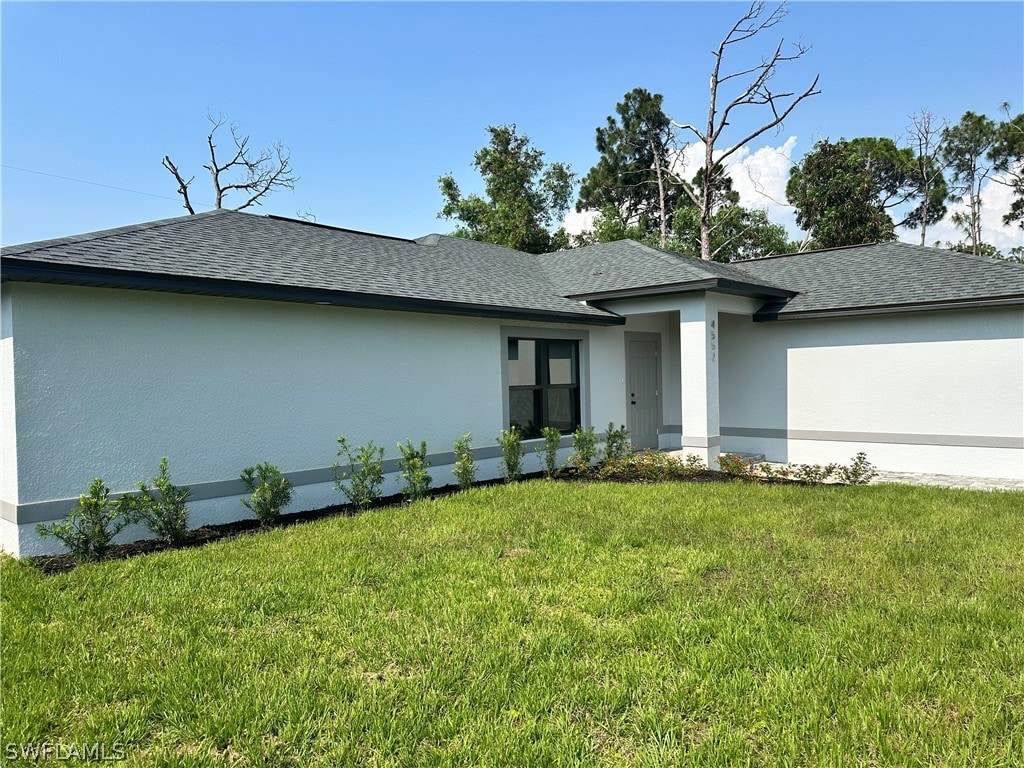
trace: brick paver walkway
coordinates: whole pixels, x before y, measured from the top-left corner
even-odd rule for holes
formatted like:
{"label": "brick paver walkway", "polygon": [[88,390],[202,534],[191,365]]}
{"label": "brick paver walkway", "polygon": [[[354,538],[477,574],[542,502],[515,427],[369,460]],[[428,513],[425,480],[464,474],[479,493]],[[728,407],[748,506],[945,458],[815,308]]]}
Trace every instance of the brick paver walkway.
{"label": "brick paver walkway", "polygon": [[871,484],[886,483],[892,483],[983,490],[1011,490],[1024,492],[1024,480],[940,474],[901,472],[887,472],[879,471],[878,477],[873,480]]}

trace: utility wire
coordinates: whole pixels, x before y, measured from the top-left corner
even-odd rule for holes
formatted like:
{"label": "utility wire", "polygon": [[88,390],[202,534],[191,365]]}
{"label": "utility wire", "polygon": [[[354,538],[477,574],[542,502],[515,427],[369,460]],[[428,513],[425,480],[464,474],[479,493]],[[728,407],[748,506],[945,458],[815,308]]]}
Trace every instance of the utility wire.
{"label": "utility wire", "polygon": [[[6,164],[2,164],[3,168],[64,180],[142,195],[180,202],[179,198],[137,190],[70,177],[29,169],[14,166]],[[214,206],[210,204],[196,203],[196,205],[212,209]]]}

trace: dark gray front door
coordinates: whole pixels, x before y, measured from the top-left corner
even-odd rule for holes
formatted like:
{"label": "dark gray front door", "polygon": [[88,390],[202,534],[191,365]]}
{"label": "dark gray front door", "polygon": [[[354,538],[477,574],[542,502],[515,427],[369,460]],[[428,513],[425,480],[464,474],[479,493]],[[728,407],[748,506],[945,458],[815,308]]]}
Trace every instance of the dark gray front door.
{"label": "dark gray front door", "polygon": [[627,343],[627,399],[628,428],[631,441],[636,448],[657,448],[660,419],[658,347],[657,341],[637,340],[629,339]]}

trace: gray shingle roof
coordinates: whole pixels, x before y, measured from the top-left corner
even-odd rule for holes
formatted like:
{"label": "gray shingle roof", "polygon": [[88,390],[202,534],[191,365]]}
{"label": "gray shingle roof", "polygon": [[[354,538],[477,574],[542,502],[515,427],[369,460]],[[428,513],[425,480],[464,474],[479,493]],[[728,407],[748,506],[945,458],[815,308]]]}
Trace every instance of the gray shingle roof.
{"label": "gray shingle roof", "polygon": [[733,267],[760,279],[791,288],[799,293],[783,305],[768,306],[758,314],[764,318],[801,316],[807,313],[841,312],[851,310],[969,303],[984,301],[1024,302],[1024,266],[994,259],[898,242],[891,242],[786,255],[735,263]]}
{"label": "gray shingle roof", "polygon": [[[594,305],[604,298],[693,290],[721,290],[768,299],[756,318],[767,319],[989,303],[1024,303],[1024,266],[898,242],[794,254],[731,264],[699,261],[627,240],[537,256],[490,244],[434,234],[412,241],[285,219],[222,210],[81,235],[2,248],[3,278],[150,288],[200,293],[336,303],[359,306],[598,323],[621,323],[623,319]],[[587,298],[589,306],[569,297]]]}
{"label": "gray shingle roof", "polygon": [[638,291],[652,286],[675,285],[689,282],[702,283],[711,280],[724,280],[747,284],[755,294],[758,288],[767,288],[769,296],[782,287],[763,279],[741,271],[730,265],[706,261],[660,250],[631,240],[623,240],[537,256],[550,281],[566,296],[592,296],[604,293]]}
{"label": "gray shingle roof", "polygon": [[7,247],[1,252],[8,266],[23,262],[71,268],[77,267],[260,286],[289,287],[455,305],[555,315],[587,322],[621,322],[615,315],[559,295],[530,256],[504,247],[444,236],[433,236],[414,241],[343,230],[287,219],[221,210],[60,239]]}

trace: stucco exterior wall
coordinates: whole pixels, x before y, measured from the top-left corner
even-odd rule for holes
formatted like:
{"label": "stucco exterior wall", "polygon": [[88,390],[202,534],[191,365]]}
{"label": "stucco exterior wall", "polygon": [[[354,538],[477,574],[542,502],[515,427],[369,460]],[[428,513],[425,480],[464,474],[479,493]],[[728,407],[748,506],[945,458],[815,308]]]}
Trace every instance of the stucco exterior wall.
{"label": "stucco exterior wall", "polygon": [[829,320],[793,321],[759,324],[739,315],[721,315],[722,354],[720,374],[722,450],[764,453],[769,460],[809,463],[846,462],[861,449],[883,469],[1013,478],[1024,478],[1024,313],[1018,308],[935,312]]}
{"label": "stucco exterior wall", "polygon": [[[244,467],[268,460],[295,479],[297,494],[289,512],[345,502],[329,480],[339,434],[355,445],[373,439],[391,460],[397,457],[396,441],[426,440],[430,454],[448,454],[456,437],[472,432],[481,480],[501,474],[495,441],[504,424],[501,343],[502,321],[149,292],[16,283],[4,286],[13,298],[13,334],[0,344],[4,379],[0,415],[5,417],[4,440],[13,444],[15,431],[6,424],[8,404],[17,418],[17,467],[6,457],[2,487],[4,549],[25,555],[54,549],[54,541],[38,542],[34,522],[58,517],[97,475],[116,492],[133,489],[137,481],[153,477],[162,456],[168,456],[173,479],[198,491],[190,506],[194,525],[245,518],[237,477]],[[596,329],[582,329],[597,365],[608,365],[613,354]],[[600,426],[615,417],[600,385],[592,405],[583,412]],[[454,482],[450,464],[433,469],[435,486]],[[526,470],[538,469],[532,448],[527,449]],[[392,476],[383,492],[397,492],[400,481]],[[586,388],[594,383],[587,370],[580,372]],[[508,322],[519,329],[535,324]]]}

